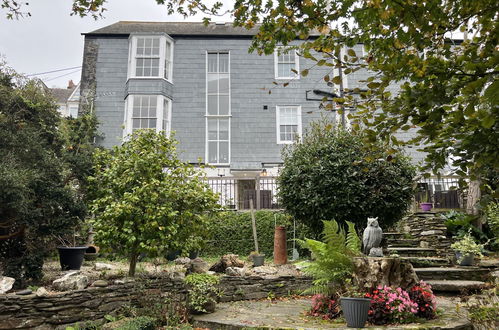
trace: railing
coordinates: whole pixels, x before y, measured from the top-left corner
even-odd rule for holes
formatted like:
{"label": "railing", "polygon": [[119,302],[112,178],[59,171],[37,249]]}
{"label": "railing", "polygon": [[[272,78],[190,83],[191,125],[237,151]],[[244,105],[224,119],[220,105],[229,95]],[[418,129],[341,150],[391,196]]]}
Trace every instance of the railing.
{"label": "railing", "polygon": [[435,208],[452,209],[461,209],[465,207],[465,196],[462,189],[460,189],[459,183],[460,177],[456,176],[443,176],[439,177],[433,177],[420,179],[417,186],[417,190],[415,198],[417,202],[425,202],[425,201],[433,203]]}
{"label": "railing", "polygon": [[223,206],[230,208],[228,209],[245,210],[250,209],[252,202],[254,208],[258,210],[263,209],[280,209],[277,198],[278,189],[275,177],[263,177],[251,178],[219,177],[211,177],[207,179],[208,184],[214,192],[219,193],[219,203]]}

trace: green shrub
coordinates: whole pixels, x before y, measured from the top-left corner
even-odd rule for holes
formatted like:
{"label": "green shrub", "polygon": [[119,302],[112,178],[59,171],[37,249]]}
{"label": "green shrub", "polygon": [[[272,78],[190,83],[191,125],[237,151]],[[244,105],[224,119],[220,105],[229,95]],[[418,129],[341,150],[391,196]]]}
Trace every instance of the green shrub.
{"label": "green shrub", "polygon": [[284,166],[278,179],[280,203],[289,214],[312,229],[317,237],[321,231],[323,219],[335,219],[343,225],[347,220],[355,223],[359,229],[364,227],[369,216],[379,217],[380,226],[386,228],[400,220],[406,211],[414,192],[413,185],[415,170],[408,158],[399,151],[379,143],[365,144],[365,135],[361,132],[354,133],[340,129],[334,129],[332,124],[320,122],[312,124],[311,130],[304,135],[302,143],[296,143],[285,148],[283,152]]}
{"label": "green shrub", "polygon": [[467,233],[471,233],[474,238],[483,243],[488,240],[487,235],[483,231],[476,227],[473,223],[477,218],[477,216],[471,215],[458,211],[453,210],[442,215],[445,219],[444,223],[447,228],[447,234],[454,237],[464,237]]}
{"label": "green shrub", "polygon": [[208,310],[210,305],[216,304],[217,300],[221,295],[220,291],[217,287],[219,283],[219,279],[217,276],[208,274],[191,274],[185,277],[184,282],[188,288],[188,306],[192,312],[199,313],[213,312],[213,310]]}
{"label": "green shrub", "polygon": [[[210,218],[209,223],[210,240],[206,245],[203,254],[208,255],[221,255],[229,253],[238,254],[242,256],[246,256],[255,249],[254,245],[251,216],[250,212],[240,212],[229,211],[225,212],[220,212]],[[273,251],[275,224],[288,226],[287,235],[289,240],[292,239],[292,219],[287,215],[279,211],[263,211],[255,211],[255,217],[258,239],[260,253],[264,253],[268,256],[272,255]]]}
{"label": "green shrub", "polygon": [[155,330],[156,328],[156,319],[151,317],[145,316],[142,316],[135,318],[128,321],[116,329],[119,330]]}
{"label": "green shrub", "polygon": [[486,222],[491,232],[496,247],[499,247],[499,203],[495,202],[490,202],[487,206],[485,210],[486,220]]}

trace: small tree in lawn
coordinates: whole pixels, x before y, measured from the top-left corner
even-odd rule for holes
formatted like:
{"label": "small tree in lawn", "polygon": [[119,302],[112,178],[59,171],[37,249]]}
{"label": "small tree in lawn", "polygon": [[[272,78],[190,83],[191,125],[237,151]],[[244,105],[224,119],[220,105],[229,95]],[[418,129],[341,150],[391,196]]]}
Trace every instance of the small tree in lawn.
{"label": "small tree in lawn", "polygon": [[193,236],[202,236],[206,227],[206,214],[218,208],[216,196],[203,181],[203,174],[192,166],[179,160],[176,151],[176,141],[162,134],[148,130],[135,132],[130,140],[110,151],[101,149],[96,153],[94,166],[95,174],[90,180],[93,185],[93,195],[92,208],[95,214],[94,227],[97,233],[97,239],[105,246],[118,247],[129,255],[129,275],[134,277],[137,259],[140,253],[156,254],[171,249],[180,249],[187,250],[197,247],[188,245],[197,240],[187,240]]}

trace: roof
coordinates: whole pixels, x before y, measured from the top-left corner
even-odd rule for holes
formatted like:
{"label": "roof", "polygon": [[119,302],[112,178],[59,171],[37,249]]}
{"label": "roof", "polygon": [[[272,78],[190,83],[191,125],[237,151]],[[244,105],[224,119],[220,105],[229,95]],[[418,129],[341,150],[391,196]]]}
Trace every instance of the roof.
{"label": "roof", "polygon": [[223,23],[210,23],[206,25],[202,22],[150,22],[128,21],[121,21],[91,32],[83,33],[83,35],[128,35],[132,33],[149,33],[153,32],[160,33],[165,33],[171,36],[240,36],[253,37],[258,31],[259,25],[256,25],[253,29],[248,29],[240,27],[234,27],[231,22]]}
{"label": "roof", "polygon": [[66,103],[73,92],[75,88],[70,89],[66,88],[50,88],[50,92],[55,99],[56,99],[57,103]]}

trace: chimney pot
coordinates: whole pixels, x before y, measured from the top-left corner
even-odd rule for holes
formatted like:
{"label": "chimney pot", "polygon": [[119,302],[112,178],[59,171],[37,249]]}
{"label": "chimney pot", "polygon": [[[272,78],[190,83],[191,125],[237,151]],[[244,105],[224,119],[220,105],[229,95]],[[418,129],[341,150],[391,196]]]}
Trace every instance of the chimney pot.
{"label": "chimney pot", "polygon": [[74,82],[71,80],[69,80],[67,89],[73,89],[75,86]]}

